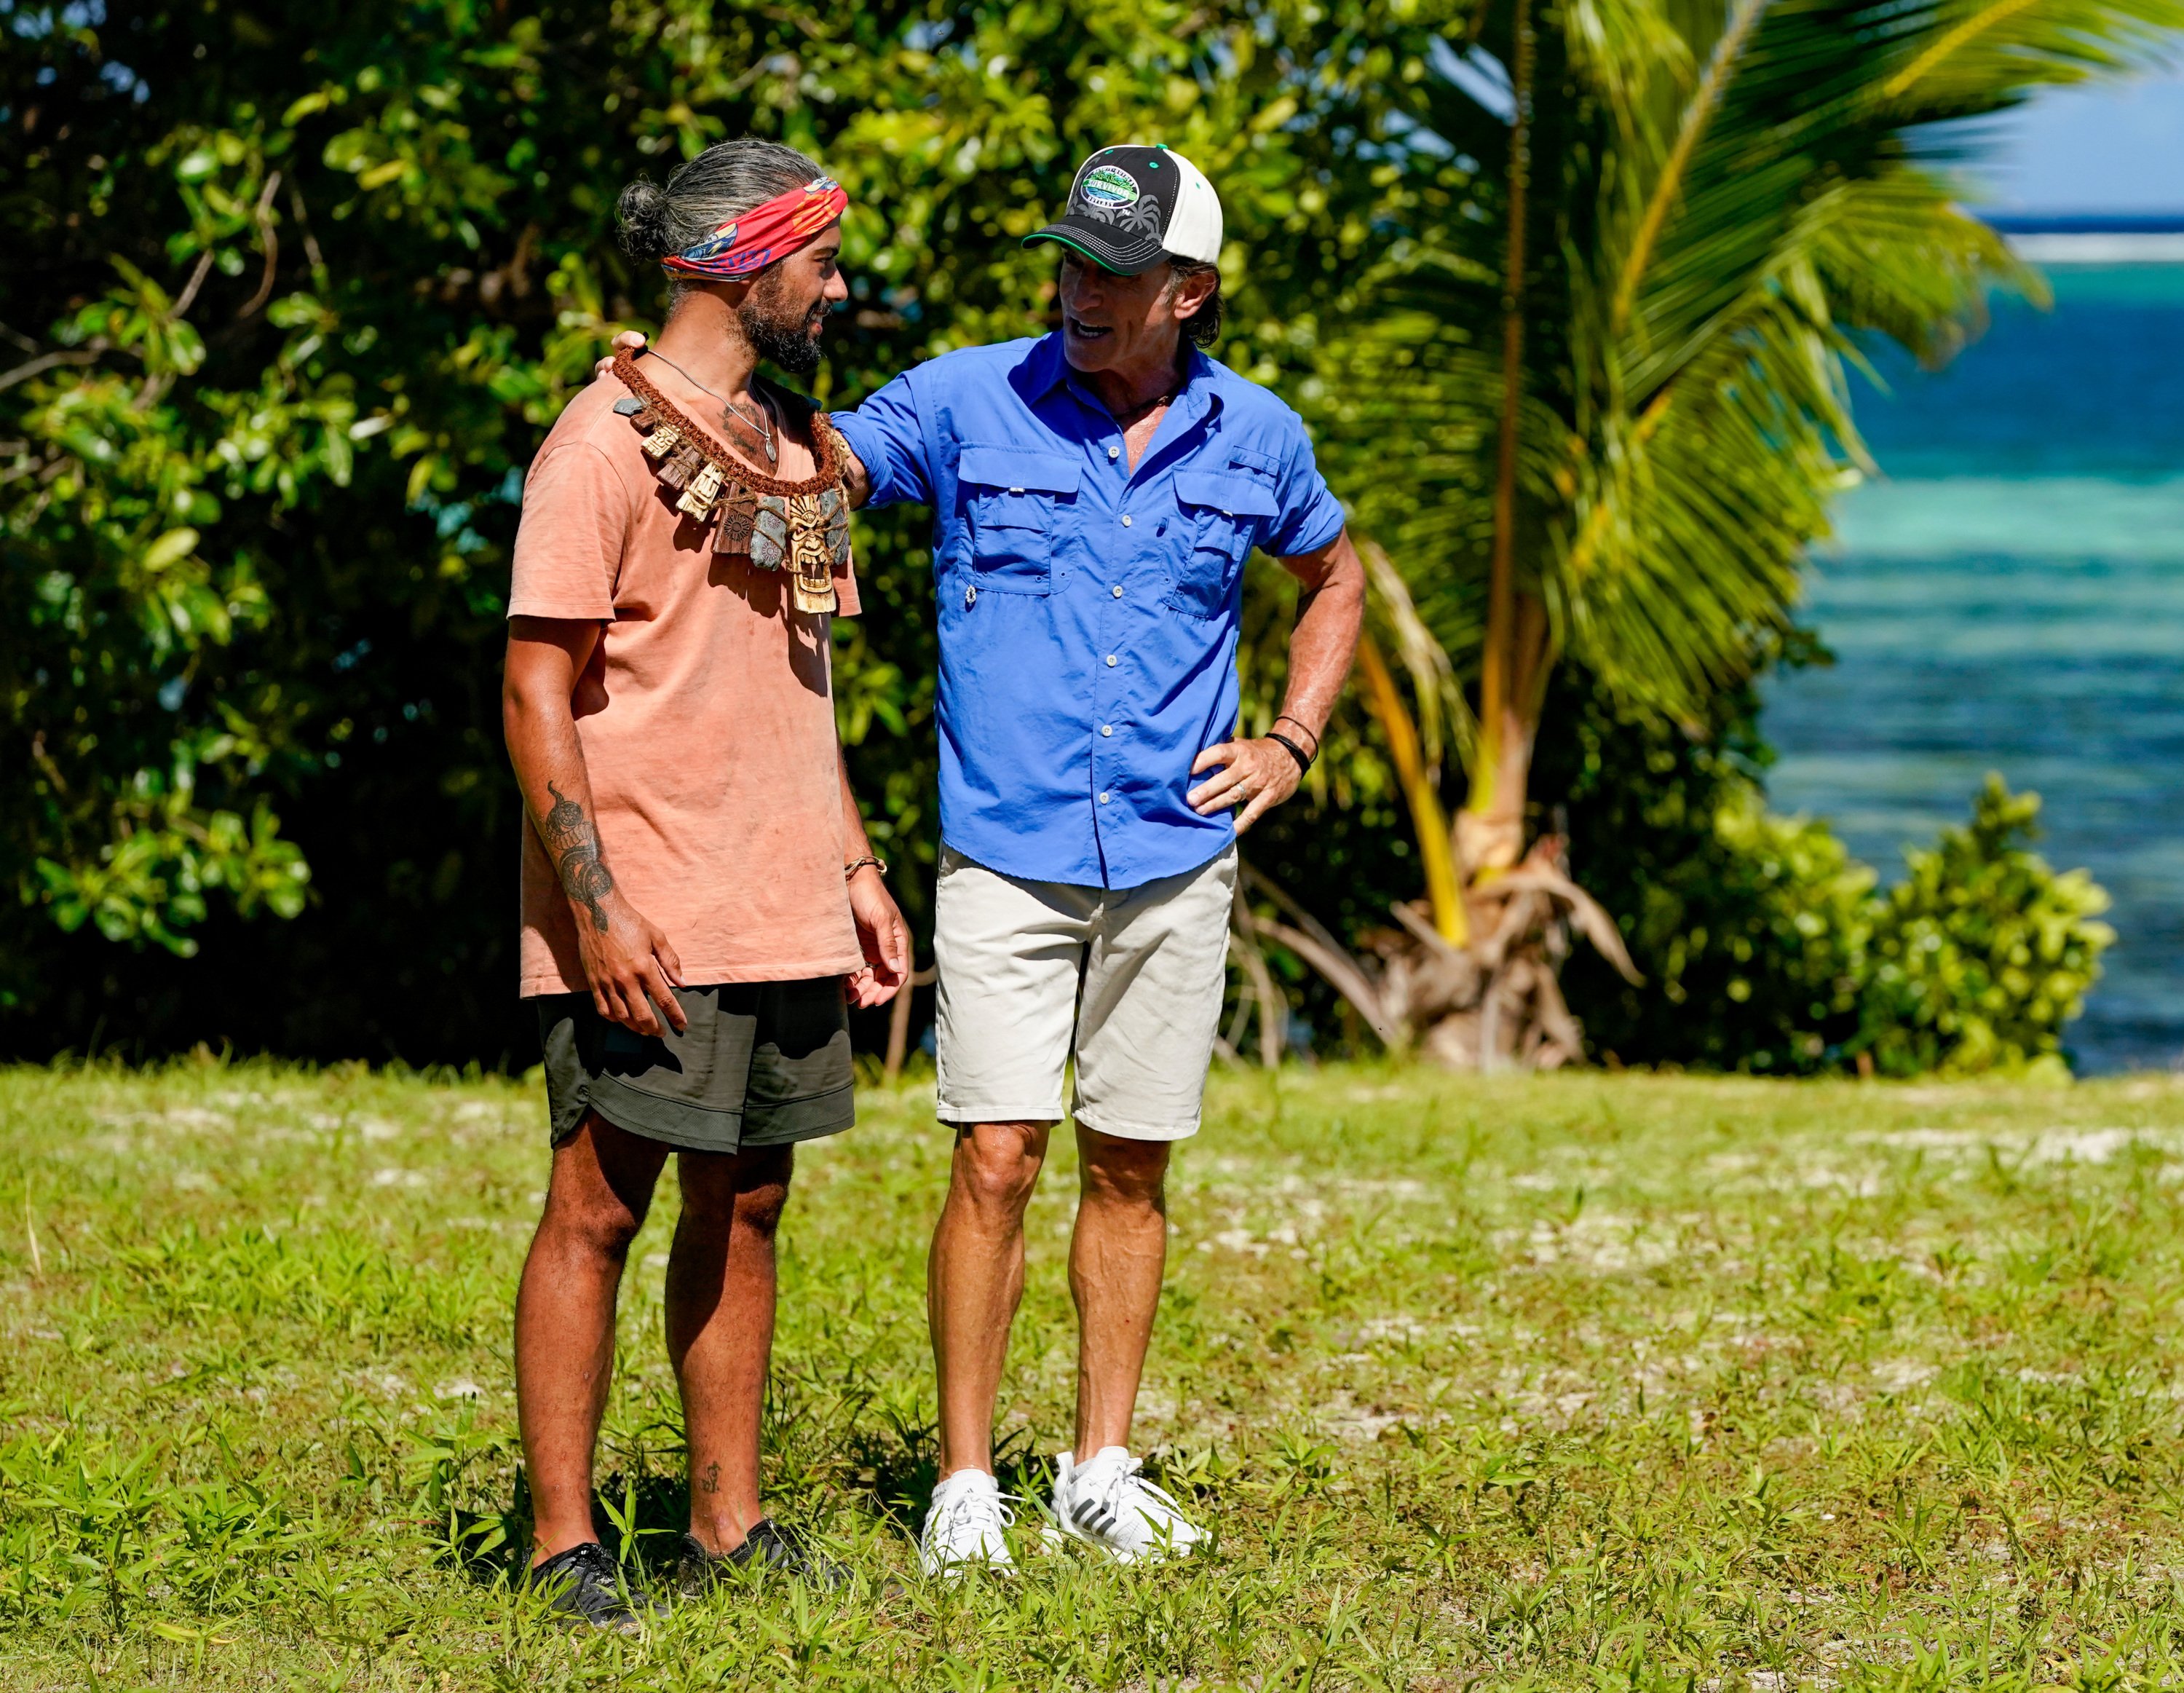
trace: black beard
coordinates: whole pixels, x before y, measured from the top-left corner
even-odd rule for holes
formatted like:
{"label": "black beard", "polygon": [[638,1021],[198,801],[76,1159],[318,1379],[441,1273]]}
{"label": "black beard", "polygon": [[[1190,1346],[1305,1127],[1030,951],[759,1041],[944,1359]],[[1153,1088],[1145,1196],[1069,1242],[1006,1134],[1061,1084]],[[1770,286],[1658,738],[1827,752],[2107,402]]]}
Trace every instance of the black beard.
{"label": "black beard", "polygon": [[807,377],[816,372],[822,360],[817,338],[811,332],[811,319],[805,315],[788,324],[768,314],[755,302],[747,302],[738,310],[740,325],[748,342],[759,357],[794,377]]}

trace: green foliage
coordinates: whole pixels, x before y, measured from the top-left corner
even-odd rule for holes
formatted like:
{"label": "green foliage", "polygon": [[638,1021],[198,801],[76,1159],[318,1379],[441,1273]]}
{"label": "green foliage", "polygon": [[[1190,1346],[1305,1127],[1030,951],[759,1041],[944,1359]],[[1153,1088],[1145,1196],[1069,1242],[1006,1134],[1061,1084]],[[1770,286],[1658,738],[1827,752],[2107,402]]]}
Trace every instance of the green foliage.
{"label": "green foliage", "polygon": [[[1537,767],[1545,788],[1569,796],[1560,812],[1577,874],[1615,916],[1646,984],[1635,989],[1583,951],[1565,965],[1564,990],[1595,1050],[1624,1062],[1808,1075],[1869,1064],[1886,1075],[2066,1072],[2059,1038],[2098,976],[2098,958],[2114,936],[2094,919],[2109,901],[2082,869],[2058,874],[2021,844],[2034,835],[2039,797],[2012,795],[1991,776],[1965,828],[1944,830],[1935,847],[1908,852],[1906,880],[1884,889],[1821,820],[1779,816],[1765,808],[1763,780],[1771,754],[1757,735],[1758,698],[1749,687],[1723,694],[1714,721],[1685,729],[1665,724],[1596,683],[1583,690],[1569,682],[1553,697]],[[1785,655],[1793,663],[1823,658],[1801,642]]]}
{"label": "green foliage", "polygon": [[1874,918],[1871,948],[1875,963],[1864,996],[1859,1042],[1884,1073],[1964,1075],[2025,1070],[2068,1076],[2059,1049],[2062,1027],[2079,1013],[2114,931],[2096,919],[2109,899],[2082,869],[2057,873],[2024,844],[2036,837],[2037,795],[2012,795],[1997,775],[1989,777],[1965,828],[1944,830],[1936,847],[1907,853],[1908,877],[1887,892]]}
{"label": "green foliage", "polygon": [[[616,192],[726,134],[755,130],[814,150],[850,187],[850,309],[836,325],[819,397],[849,403],[918,357],[1045,326],[1053,260],[1018,247],[1095,145],[1156,137],[1189,151],[1221,185],[1228,222],[1227,360],[1295,396],[1323,429],[1329,474],[1396,557],[1460,669],[1474,654],[1496,370],[1498,212],[1508,131],[1448,77],[1450,53],[1507,58],[1508,14],[1453,0],[912,5],[827,8],[674,0],[543,5],[0,3],[0,231],[36,260],[0,277],[0,980],[6,1045],[42,1053],[122,1029],[152,1051],[209,1039],[298,1053],[528,1062],[536,1042],[512,996],[516,810],[499,745],[498,674],[506,567],[524,465],[616,327],[655,327],[660,279],[632,270],[610,238]],[[1915,8],[1866,64],[1824,27],[1869,16],[1841,0],[1774,7],[1707,126],[1615,335],[1613,265],[1641,247],[1637,197],[1668,178],[1667,137],[1723,20],[1646,3],[1544,14],[1530,400],[1523,435],[1530,570],[1565,573],[1557,627],[1627,704],[1711,722],[1786,593],[1832,477],[1842,336],[1866,326],[1934,352],[1990,251],[1892,139],[1907,125],[2132,56],[2171,0],[2036,0],[1924,62],[1972,13],[1954,0]],[[1646,937],[1648,975],[1684,993],[1595,1026],[1621,1056],[1774,1067],[1815,1029],[1835,1048],[1836,965],[1817,941],[1778,981],[1745,967],[1834,883],[1814,840],[1736,845],[1728,800],[1678,789],[1696,747],[1662,717],[1602,729],[1602,775],[1566,769],[1580,869]],[[923,919],[932,850],[933,638],[922,513],[859,520],[866,616],[837,630],[840,720],[859,790],[913,918]],[[1416,891],[1415,860],[1376,730],[1346,705],[1303,802],[1269,819],[1254,852],[1346,933]],[[1251,569],[1244,659],[1247,725],[1274,711],[1292,590],[1262,560]],[[1784,131],[1792,47],[1841,72],[1843,99]],[[1736,1008],[1694,1052],[1691,1004]]]}
{"label": "green foliage", "polygon": [[[1367,254],[1389,167],[1359,146],[1454,12],[1435,0],[1189,5],[1103,0],[820,8],[694,0],[432,4],[74,5],[0,3],[0,232],[35,258],[0,281],[0,332],[20,354],[0,374],[0,1006],[15,1005],[8,1042],[40,1050],[118,1025],[158,1048],[224,1037],[299,1053],[521,1057],[532,1042],[512,997],[516,811],[500,747],[497,682],[507,564],[524,466],[616,327],[656,327],[661,278],[632,271],[611,239],[616,193],[725,135],[755,131],[812,150],[852,191],[844,262],[855,284],[818,396],[848,403],[922,356],[1045,327],[1054,260],[1017,242],[1058,204],[1081,154],[1117,139],[1168,140],[1221,182],[1229,226],[1230,358],[1265,380],[1300,361],[1330,284]],[[866,617],[838,631],[842,722],[860,790],[916,914],[933,842],[930,588],[922,513],[859,523]],[[296,916],[279,934],[235,921],[251,911]]]}
{"label": "green foliage", "polygon": [[1696,733],[1618,701],[1604,685],[1572,681],[1553,696],[1538,768],[1544,790],[1569,796],[1563,811],[1574,873],[1616,918],[1646,983],[1634,988],[1585,949],[1564,965],[1564,990],[1596,1052],[1618,1061],[1803,1075],[1841,1067],[1858,1023],[1875,873],[1853,861],[1825,824],[1768,813],[1759,780],[1770,754],[1757,737],[1758,701],[1748,687],[1723,695],[1718,720]]}
{"label": "green foliage", "polygon": [[[1890,338],[1929,360],[1947,355],[1976,322],[1988,284],[2036,287],[1992,232],[1964,212],[1920,131],[2008,108],[2042,83],[2070,82],[2147,59],[2184,22],[2180,0],[1814,0],[1701,6],[1639,1],[1529,10],[1535,64],[1527,105],[1514,585],[1547,610],[1550,656],[1565,651],[1624,699],[1675,718],[1705,718],[1718,691],[1749,676],[1787,622],[1809,544],[1828,531],[1828,505],[1864,466],[1844,381],[1863,334]],[[1418,142],[1437,137],[1440,174],[1418,170],[1389,261],[1361,285],[1353,327],[1324,343],[1313,411],[1365,528],[1385,541],[1461,674],[1474,673],[1482,640],[1497,423],[1503,408],[1503,291],[1514,215],[1511,113],[1474,91],[1512,82],[1519,8],[1493,7],[1470,42],[1462,79],[1446,56],[1402,92]]]}

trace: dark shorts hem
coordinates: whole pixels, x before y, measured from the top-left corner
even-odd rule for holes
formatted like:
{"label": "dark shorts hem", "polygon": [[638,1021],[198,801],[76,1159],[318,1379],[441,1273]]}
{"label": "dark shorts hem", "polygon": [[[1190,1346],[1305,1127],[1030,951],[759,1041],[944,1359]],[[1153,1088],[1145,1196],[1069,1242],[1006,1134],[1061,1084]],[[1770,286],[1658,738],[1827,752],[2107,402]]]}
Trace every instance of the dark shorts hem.
{"label": "dark shorts hem", "polygon": [[577,1133],[588,1111],[621,1131],[685,1150],[733,1154],[746,1148],[784,1145],[841,1131],[854,1125],[854,1073],[841,977],[831,976],[769,983],[716,985],[674,990],[688,1023],[684,1031],[644,1036],[601,1019],[589,995],[562,995],[538,1000],[551,1142],[558,1146]]}
{"label": "dark shorts hem", "polygon": [[731,1154],[750,1148],[792,1144],[844,1131],[855,1125],[854,1086],[847,1085],[824,1093],[734,1111],[711,1109],[662,1098],[610,1076],[592,1077],[564,1107],[564,1121],[554,1122],[554,1143],[557,1145],[577,1131],[587,1112],[593,1112],[619,1130],[684,1150]]}

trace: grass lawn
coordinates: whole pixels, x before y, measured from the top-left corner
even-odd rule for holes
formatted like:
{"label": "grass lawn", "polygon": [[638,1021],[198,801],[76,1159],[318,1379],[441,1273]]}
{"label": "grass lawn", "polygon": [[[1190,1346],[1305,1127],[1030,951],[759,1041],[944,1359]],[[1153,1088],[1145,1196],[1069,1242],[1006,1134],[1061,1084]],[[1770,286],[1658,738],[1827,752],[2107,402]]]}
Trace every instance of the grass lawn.
{"label": "grass lawn", "polygon": [[[2041,1090],[1574,1076],[1485,1081],[1355,1068],[1217,1077],[1206,1132],[1178,1154],[1168,1290],[1141,1407],[1139,1443],[1221,1534],[1215,1556],[1138,1573],[1034,1554],[1016,1582],[919,1583],[910,1534],[933,1477],[922,1258],[945,1167],[926,1087],[867,1091],[858,1130],[805,1153],[783,1233],[784,1303],[768,1442],[775,1511],[828,1532],[872,1581],[845,1601],[766,1585],[686,1605],[644,1641],[568,1637],[500,1584],[521,1506],[507,1361],[508,1305],[546,1168],[542,1098],[528,1087],[204,1064],[157,1072],[0,1072],[0,1688],[922,1688],[2110,1686],[2172,1682],[2184,1668],[2184,1361],[2176,1329],[2184,1193],[2184,1085],[2153,1078]],[[659,1333],[671,1186],[632,1256],[603,1477],[608,1537],[642,1562],[679,1527],[678,1418]],[[1003,1403],[1016,1480],[1028,1493],[1067,1433],[1073,1339],[1062,1261],[1074,1181],[1065,1160],[1034,1204],[1032,1275]]]}

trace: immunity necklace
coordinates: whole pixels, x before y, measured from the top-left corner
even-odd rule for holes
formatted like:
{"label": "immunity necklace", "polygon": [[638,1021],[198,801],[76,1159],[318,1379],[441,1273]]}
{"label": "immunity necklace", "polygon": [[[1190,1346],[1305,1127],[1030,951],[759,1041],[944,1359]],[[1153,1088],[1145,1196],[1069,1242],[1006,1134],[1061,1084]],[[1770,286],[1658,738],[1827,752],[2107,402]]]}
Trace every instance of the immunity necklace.
{"label": "immunity necklace", "polygon": [[776,395],[766,402],[793,422],[808,422],[818,474],[802,483],[788,483],[762,476],[737,461],[671,403],[623,355],[616,359],[612,372],[631,392],[614,407],[645,436],[640,445],[661,484],[678,495],[676,510],[702,524],[719,515],[711,549],[716,555],[746,556],[758,570],[788,573],[797,612],[825,612],[838,609],[834,576],[850,567],[849,506],[840,470],[849,451],[822,411],[800,397]]}

